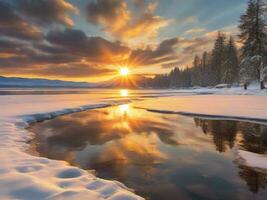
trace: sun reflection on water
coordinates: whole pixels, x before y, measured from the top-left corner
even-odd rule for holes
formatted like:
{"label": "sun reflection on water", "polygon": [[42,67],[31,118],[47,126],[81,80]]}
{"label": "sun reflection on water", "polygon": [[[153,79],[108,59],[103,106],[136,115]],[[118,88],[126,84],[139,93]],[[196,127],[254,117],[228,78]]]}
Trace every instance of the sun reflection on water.
{"label": "sun reflection on water", "polygon": [[121,114],[128,114],[129,110],[129,105],[127,104],[122,104],[124,105],[120,105],[119,108]]}
{"label": "sun reflection on water", "polygon": [[129,111],[129,105],[128,104],[124,104],[119,106],[121,112],[124,113]]}

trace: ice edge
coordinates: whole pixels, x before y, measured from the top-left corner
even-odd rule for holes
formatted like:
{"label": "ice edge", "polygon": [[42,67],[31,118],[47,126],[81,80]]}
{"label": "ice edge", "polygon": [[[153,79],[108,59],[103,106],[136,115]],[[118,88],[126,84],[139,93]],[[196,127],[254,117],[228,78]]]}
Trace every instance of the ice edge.
{"label": "ice edge", "polygon": [[251,122],[263,124],[267,125],[267,119],[261,118],[248,117],[236,116],[217,115],[205,114],[189,112],[179,111],[162,110],[143,108],[145,107],[134,107],[137,109],[141,109],[145,110],[149,112],[159,113],[166,114],[174,114],[181,115],[185,116],[194,117],[205,119],[222,120],[230,120],[228,121],[234,120],[247,122]]}

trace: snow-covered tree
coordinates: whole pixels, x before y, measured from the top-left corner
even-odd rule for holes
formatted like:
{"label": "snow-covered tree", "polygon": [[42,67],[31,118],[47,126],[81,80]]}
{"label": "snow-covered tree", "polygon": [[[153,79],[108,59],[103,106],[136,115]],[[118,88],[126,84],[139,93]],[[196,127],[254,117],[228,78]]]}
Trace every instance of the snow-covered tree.
{"label": "snow-covered tree", "polygon": [[255,70],[251,70],[253,69],[251,66],[251,60],[248,58],[246,58],[242,60],[240,64],[240,69],[239,74],[240,80],[243,84],[244,85],[244,89],[246,90],[249,83],[253,78],[252,79],[254,71]]}
{"label": "snow-covered tree", "polygon": [[[267,54],[266,53],[267,35],[266,26],[264,18],[264,14],[265,10],[264,5],[262,0],[250,0],[248,4],[247,10],[245,14],[241,16],[239,28],[241,33],[240,34],[240,38],[243,43],[242,52],[243,65],[239,67],[241,67],[241,71],[240,75],[249,76],[243,73],[248,72],[252,77],[251,78],[261,81],[261,88],[264,88],[263,80],[261,80],[261,73],[263,66],[265,66]],[[244,65],[244,63],[248,64],[250,65]],[[243,79],[245,78],[241,77]]]}
{"label": "snow-covered tree", "polygon": [[262,66],[260,73],[260,77],[261,89],[265,89],[264,81],[266,81],[267,77],[267,66]]}
{"label": "snow-covered tree", "polygon": [[260,81],[263,82],[267,79],[267,66],[263,66],[261,69],[261,74],[260,72],[261,77],[260,75]]}

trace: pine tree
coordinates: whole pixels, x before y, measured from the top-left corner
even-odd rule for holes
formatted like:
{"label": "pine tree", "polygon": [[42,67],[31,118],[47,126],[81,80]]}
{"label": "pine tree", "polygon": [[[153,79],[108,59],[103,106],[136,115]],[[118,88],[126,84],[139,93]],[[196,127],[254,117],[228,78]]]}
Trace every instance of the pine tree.
{"label": "pine tree", "polygon": [[200,72],[201,64],[201,60],[198,55],[196,56],[195,57],[193,63],[193,67],[191,71],[192,75],[192,85],[194,86],[201,85],[201,79],[200,75],[201,76]]}
{"label": "pine tree", "polygon": [[239,63],[238,58],[237,51],[233,37],[231,36],[227,45],[226,50],[226,60],[223,66],[223,70],[222,79],[224,83],[231,84],[237,81],[239,69]]}
{"label": "pine tree", "polygon": [[244,89],[247,90],[247,87],[253,76],[253,71],[251,71],[251,63],[250,59],[243,59],[241,63],[240,62],[240,67],[239,76],[240,80],[244,85]]}
{"label": "pine tree", "polygon": [[200,76],[201,82],[201,86],[207,86],[208,82],[208,72],[207,74],[208,66],[208,53],[205,51],[202,55],[201,70],[201,78]]}
{"label": "pine tree", "polygon": [[[242,63],[251,64],[250,67],[243,65],[241,69],[244,72],[241,74],[245,75],[245,70],[250,75],[252,79],[258,79],[261,83],[261,88],[264,89],[263,81],[259,78],[261,78],[262,67],[266,65],[266,40],[267,36],[266,29],[266,25],[264,20],[264,16],[263,1],[261,0],[250,0],[248,4],[247,10],[245,14],[241,16],[239,28],[241,33],[239,37],[243,43],[242,52]],[[255,57],[259,62],[255,62]]]}
{"label": "pine tree", "polygon": [[202,56],[202,67],[205,68],[208,66],[208,53],[205,51]]}
{"label": "pine tree", "polygon": [[179,85],[178,80],[179,82],[179,78],[180,72],[179,68],[176,67],[170,72],[169,76],[170,86],[173,87],[178,87]]}
{"label": "pine tree", "polygon": [[214,45],[214,47],[212,51],[212,71],[213,77],[212,84],[215,85],[220,83],[221,81],[223,64],[225,59],[225,52],[226,48],[225,41],[226,39],[224,34],[220,32],[218,32],[218,35]]}

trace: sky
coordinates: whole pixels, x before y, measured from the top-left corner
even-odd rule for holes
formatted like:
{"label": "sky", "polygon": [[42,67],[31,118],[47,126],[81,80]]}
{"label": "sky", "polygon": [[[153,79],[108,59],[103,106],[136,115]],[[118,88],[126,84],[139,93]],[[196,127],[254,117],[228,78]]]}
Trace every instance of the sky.
{"label": "sky", "polygon": [[195,55],[201,55],[203,51],[210,51],[218,31],[222,31],[229,35],[237,36],[240,15],[245,12],[247,0],[0,0],[0,76],[57,79],[66,80],[95,82],[107,80],[117,75],[120,68],[128,67],[133,74],[140,74],[148,76],[168,72],[174,67],[184,68],[190,66]]}

